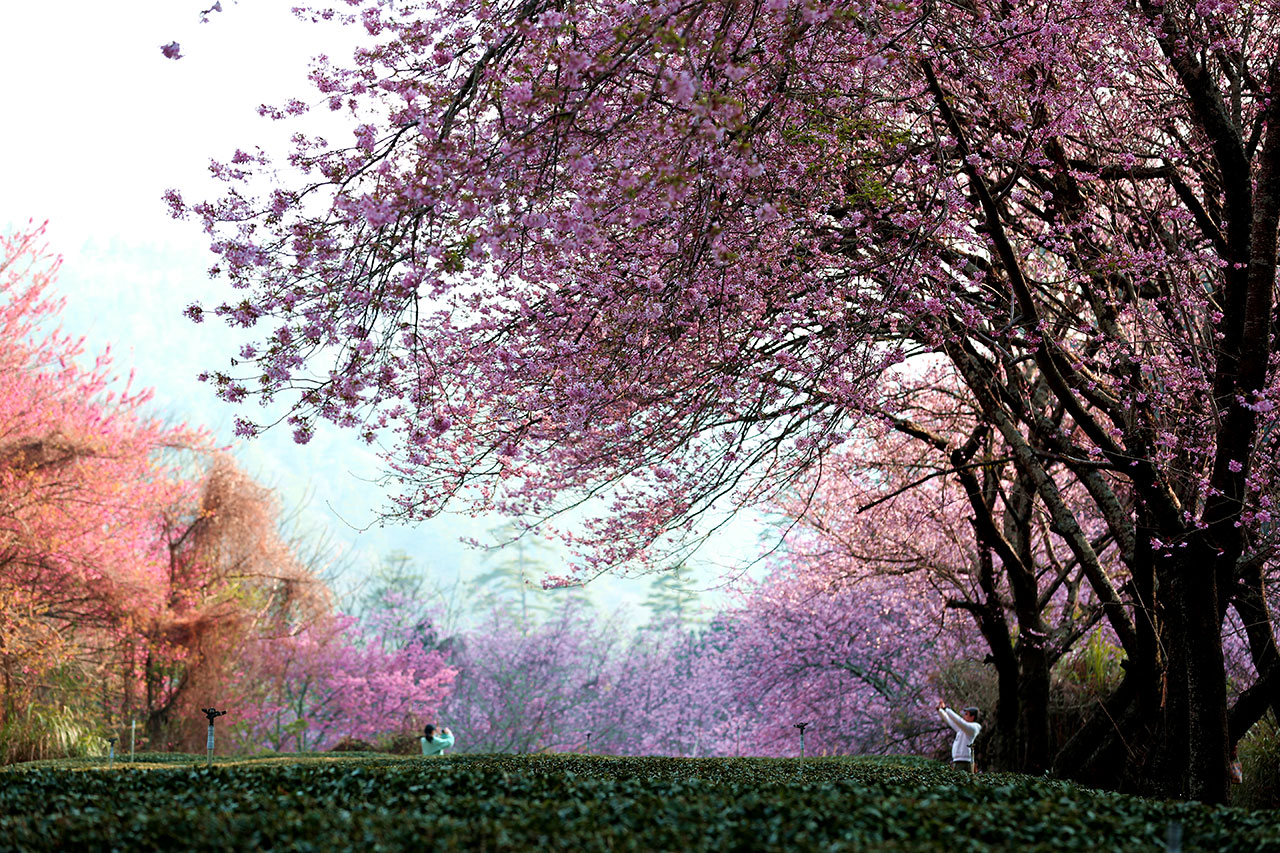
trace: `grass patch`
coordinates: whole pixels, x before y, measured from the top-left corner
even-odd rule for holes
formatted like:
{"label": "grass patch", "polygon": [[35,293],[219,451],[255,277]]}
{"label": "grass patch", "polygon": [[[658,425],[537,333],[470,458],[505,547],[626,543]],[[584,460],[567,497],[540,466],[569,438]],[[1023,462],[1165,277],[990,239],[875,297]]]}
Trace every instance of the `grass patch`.
{"label": "grass patch", "polygon": [[346,752],[219,759],[206,769],[203,756],[142,754],[134,766],[117,761],[111,770],[101,758],[35,762],[0,770],[0,844],[4,849],[379,850],[766,850],[974,851],[1163,850],[1170,820],[1183,826],[1183,850],[1280,850],[1280,827],[1270,813],[1162,802],[1083,789],[1063,782],[1006,774],[961,775],[948,767],[920,759],[697,759],[605,757],[575,755],[404,757]]}

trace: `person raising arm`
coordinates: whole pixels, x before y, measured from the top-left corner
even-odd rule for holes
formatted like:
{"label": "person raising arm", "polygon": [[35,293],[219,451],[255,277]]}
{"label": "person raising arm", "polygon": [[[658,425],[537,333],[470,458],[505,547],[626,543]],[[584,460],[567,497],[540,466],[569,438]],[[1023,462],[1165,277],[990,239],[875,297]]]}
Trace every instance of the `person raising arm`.
{"label": "person raising arm", "polygon": [[433,756],[442,754],[445,750],[453,746],[455,741],[454,737],[448,726],[437,730],[434,725],[429,724],[424,727],[424,736],[420,738],[423,756]]}
{"label": "person raising arm", "polygon": [[960,714],[947,706],[945,700],[939,700],[937,707],[940,714],[948,726],[956,732],[952,745],[952,764],[956,769],[970,773],[974,772],[974,760],[972,746],[973,741],[981,731],[981,726],[978,722],[978,708],[966,706]]}

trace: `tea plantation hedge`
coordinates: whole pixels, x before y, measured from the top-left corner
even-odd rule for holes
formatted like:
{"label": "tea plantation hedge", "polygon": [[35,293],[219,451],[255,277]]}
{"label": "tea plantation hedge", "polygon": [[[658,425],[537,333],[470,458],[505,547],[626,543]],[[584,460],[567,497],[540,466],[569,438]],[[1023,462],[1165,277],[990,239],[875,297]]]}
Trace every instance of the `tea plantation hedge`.
{"label": "tea plantation hedge", "polygon": [[194,757],[142,756],[136,765],[85,760],[19,765],[0,771],[0,850],[396,850],[489,851],[539,849],[589,851],[654,850],[691,851],[760,850],[981,851],[1164,850],[1170,820],[1182,825],[1183,851],[1280,850],[1280,824],[1271,813],[1162,802],[1092,791],[1050,780],[999,774],[965,777],[945,766],[917,759],[722,759],[618,758],[571,755],[521,756],[451,756],[429,759],[349,754],[216,762],[210,769]]}

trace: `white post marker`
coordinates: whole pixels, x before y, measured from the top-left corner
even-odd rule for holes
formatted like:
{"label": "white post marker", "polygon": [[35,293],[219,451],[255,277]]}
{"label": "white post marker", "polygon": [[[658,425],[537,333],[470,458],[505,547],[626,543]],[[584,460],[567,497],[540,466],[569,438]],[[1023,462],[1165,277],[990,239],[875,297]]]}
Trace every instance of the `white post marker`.
{"label": "white post marker", "polygon": [[130,762],[134,762],[136,731],[136,720],[131,720],[130,754]]}

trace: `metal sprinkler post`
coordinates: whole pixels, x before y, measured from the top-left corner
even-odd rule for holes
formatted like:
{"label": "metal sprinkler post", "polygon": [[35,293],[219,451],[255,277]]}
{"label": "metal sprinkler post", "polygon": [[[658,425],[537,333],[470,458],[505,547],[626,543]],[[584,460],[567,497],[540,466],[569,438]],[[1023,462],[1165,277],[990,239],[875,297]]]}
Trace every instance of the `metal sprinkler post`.
{"label": "metal sprinkler post", "polygon": [[135,759],[136,725],[136,720],[131,720],[130,752],[130,762],[132,763]]}
{"label": "metal sprinkler post", "polygon": [[800,734],[800,757],[803,762],[805,756],[804,733],[808,723],[806,722],[794,723],[794,727],[798,729]]}
{"label": "metal sprinkler post", "polygon": [[219,716],[227,714],[227,710],[219,710],[212,708],[202,708],[201,710],[206,716],[208,720],[207,751],[207,766],[211,765],[212,758],[215,744],[214,725],[214,720]]}
{"label": "metal sprinkler post", "polygon": [[109,745],[109,769],[113,767],[115,750],[114,746],[117,740],[116,736],[107,738]]}

